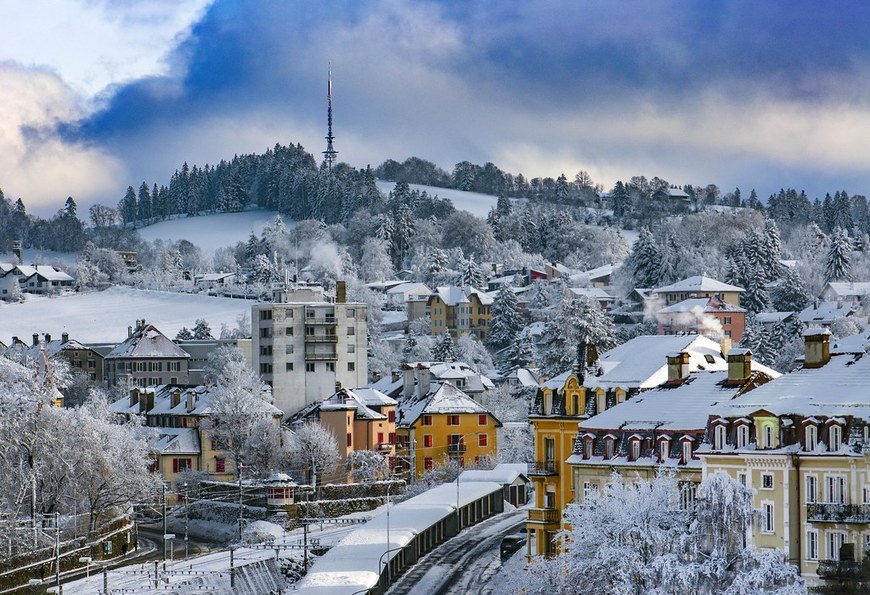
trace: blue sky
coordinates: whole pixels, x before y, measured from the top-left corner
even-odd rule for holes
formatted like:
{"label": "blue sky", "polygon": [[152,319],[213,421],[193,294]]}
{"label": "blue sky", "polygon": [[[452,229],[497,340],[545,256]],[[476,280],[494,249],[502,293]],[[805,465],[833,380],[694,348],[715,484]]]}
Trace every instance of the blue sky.
{"label": "blue sky", "polygon": [[0,53],[0,186],[9,197],[22,196],[32,211],[50,214],[71,194],[84,206],[97,202],[115,205],[129,184],[164,182],[183,161],[201,164],[294,141],[317,154],[324,149],[326,64],[332,62],[335,97],[335,133],[339,158],[359,167],[416,154],[450,170],[457,161],[492,162],[507,170],[531,176],[573,175],[584,169],[605,186],[634,175],[658,176],[676,184],[718,184],[724,191],[756,188],[762,197],[790,185],[817,197],[839,189],[870,194],[870,153],[866,149],[870,118],[870,41],[864,23],[870,22],[870,4],[859,2],[744,1],[714,2],[610,2],[501,0],[497,2],[231,0],[45,0],[41,3],[2,3],[0,17],[9,33]]}

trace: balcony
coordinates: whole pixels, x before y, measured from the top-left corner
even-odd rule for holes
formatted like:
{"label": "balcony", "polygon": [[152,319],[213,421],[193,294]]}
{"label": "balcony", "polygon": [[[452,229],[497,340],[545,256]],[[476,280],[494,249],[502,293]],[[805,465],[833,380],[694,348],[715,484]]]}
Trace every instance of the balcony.
{"label": "balcony", "polygon": [[320,312],[310,310],[306,310],[305,324],[309,326],[315,325],[320,326],[333,326],[337,323],[334,314],[324,314]]}
{"label": "balcony", "polygon": [[870,523],[870,505],[865,504],[861,505],[836,504],[831,503],[807,504],[807,521],[812,522],[851,523]]}
{"label": "balcony", "polygon": [[306,361],[333,361],[337,360],[337,354],[334,352],[305,352],[304,356]]}
{"label": "balcony", "polygon": [[376,448],[380,451],[391,451],[393,445],[389,443],[379,443]]}
{"label": "balcony", "polygon": [[304,339],[305,343],[337,343],[337,336],[333,334],[334,335],[305,335]]}
{"label": "balcony", "polygon": [[553,523],[560,523],[560,511],[554,508],[532,508],[528,510],[528,519],[530,522]]}
{"label": "balcony", "polygon": [[466,450],[466,445],[463,443],[449,443],[447,447],[447,451],[449,455],[461,455],[465,454]]}
{"label": "balcony", "polygon": [[528,476],[547,476],[558,475],[558,472],[555,460],[549,460],[545,461],[537,461],[532,463],[528,463]]}

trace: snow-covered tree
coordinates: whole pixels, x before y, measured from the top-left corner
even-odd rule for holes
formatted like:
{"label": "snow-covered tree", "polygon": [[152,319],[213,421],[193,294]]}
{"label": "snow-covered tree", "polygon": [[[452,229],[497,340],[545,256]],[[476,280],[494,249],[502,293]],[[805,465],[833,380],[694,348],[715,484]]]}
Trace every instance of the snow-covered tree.
{"label": "snow-covered tree", "polygon": [[499,463],[527,463],[534,461],[534,438],[531,426],[527,423],[515,423],[504,424],[498,431],[498,442],[497,459]]}
{"label": "snow-covered tree", "polygon": [[369,282],[386,280],[392,278],[394,274],[393,264],[384,241],[374,237],[365,240],[362,246],[362,259],[360,263],[360,274],[362,279]]}
{"label": "snow-covered tree", "polygon": [[632,279],[635,287],[648,288],[658,287],[661,277],[662,253],[648,228],[642,228],[632,248],[630,259],[630,265],[632,269]]}
{"label": "snow-covered tree", "polygon": [[488,350],[478,338],[470,333],[466,333],[459,336],[455,343],[454,353],[457,361],[461,361],[466,363],[474,370],[479,373],[485,372],[493,368],[493,362]]}
{"label": "snow-covered tree", "polygon": [[464,286],[468,286],[476,288],[481,288],[484,284],[484,279],[483,274],[473,257],[471,257],[464,261],[460,273],[460,285]]}
{"label": "snow-covered tree", "polygon": [[504,284],[493,301],[490,311],[491,316],[487,340],[490,345],[496,349],[502,349],[515,343],[519,332],[523,329],[524,323],[515,293],[509,284]]}
{"label": "snow-covered tree", "polygon": [[556,315],[546,323],[544,334],[546,348],[541,355],[541,366],[544,373],[550,376],[555,376],[571,368],[576,359],[578,344],[593,344],[600,353],[616,345],[613,323],[609,317],[593,302],[585,296],[564,299]]}
{"label": "snow-covered tree", "polygon": [[290,447],[296,462],[309,471],[312,486],[316,486],[319,478],[332,473],[340,462],[340,457],[336,440],[330,432],[318,423],[305,423],[292,430]]}
{"label": "snow-covered tree", "polygon": [[196,319],[193,331],[193,338],[199,340],[205,340],[214,338],[211,333],[211,329],[209,325],[205,319]]}
{"label": "snow-covered tree", "polygon": [[348,472],[352,481],[356,483],[371,483],[389,476],[389,465],[386,458],[379,452],[368,450],[355,450],[349,454],[345,464]]}
{"label": "snow-covered tree", "polygon": [[175,341],[183,341],[192,340],[194,337],[193,333],[186,327],[182,327],[176,335]]}
{"label": "snow-covered tree", "polygon": [[781,277],[779,282],[771,292],[771,301],[773,306],[776,311],[793,311],[798,312],[804,309],[809,303],[809,296],[807,292],[806,287],[800,275],[797,271],[788,268]]}
{"label": "snow-covered tree", "polygon": [[203,369],[203,375],[204,379],[207,384],[213,384],[223,377],[224,369],[228,366],[230,362],[235,362],[245,365],[245,360],[244,355],[238,348],[231,345],[223,345],[213,350],[208,354],[206,363]]}
{"label": "snow-covered tree", "polygon": [[852,279],[850,262],[851,260],[852,242],[846,230],[838,227],[833,231],[825,265],[825,281],[848,281]]}
{"label": "snow-covered tree", "polygon": [[783,246],[778,227],[775,221],[771,219],[765,219],[764,228],[762,234],[762,244],[760,252],[760,264],[764,272],[766,279],[770,281],[778,278],[782,271],[782,265],[780,262]]}
{"label": "snow-covered tree", "polygon": [[755,264],[748,272],[744,289],[745,290],[740,299],[741,305],[750,312],[755,313],[762,312],[768,308],[770,300],[766,287],[765,277],[765,273],[760,264]]}
{"label": "snow-covered tree", "polygon": [[451,334],[448,332],[444,332],[437,340],[432,351],[432,355],[435,361],[446,362],[452,362],[456,360],[455,346]]}

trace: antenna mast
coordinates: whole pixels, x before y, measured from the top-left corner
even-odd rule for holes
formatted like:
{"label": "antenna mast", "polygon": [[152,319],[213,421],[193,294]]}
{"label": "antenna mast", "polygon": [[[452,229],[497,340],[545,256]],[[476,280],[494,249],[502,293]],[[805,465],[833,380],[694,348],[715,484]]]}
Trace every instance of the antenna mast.
{"label": "antenna mast", "polygon": [[338,153],[334,148],[333,144],[334,138],[332,130],[332,93],[331,70],[331,63],[330,61],[328,71],[328,91],[327,95],[328,103],[328,109],[327,113],[328,127],[326,139],[327,143],[326,149],[323,153],[325,162],[328,168],[331,168],[335,160]]}

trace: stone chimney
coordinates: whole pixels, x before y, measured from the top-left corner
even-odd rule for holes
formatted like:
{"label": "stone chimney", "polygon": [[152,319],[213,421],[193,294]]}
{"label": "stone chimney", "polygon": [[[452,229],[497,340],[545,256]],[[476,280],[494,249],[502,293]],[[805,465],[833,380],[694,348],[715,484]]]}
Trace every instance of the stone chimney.
{"label": "stone chimney", "polygon": [[130,407],[135,407],[139,402],[139,392],[137,387],[132,387],[129,392],[130,400]]}
{"label": "stone chimney", "polygon": [[403,384],[403,398],[410,398],[414,392],[415,372],[414,366],[403,364],[404,381]]}
{"label": "stone chimney", "polygon": [[67,332],[63,332],[61,336],[62,336],[62,343],[66,344],[69,340],[69,335]]}
{"label": "stone chimney", "polygon": [[51,342],[51,336],[49,333],[45,333],[45,342],[47,343]]}
{"label": "stone chimney", "polygon": [[667,355],[668,384],[680,384],[688,377],[689,371],[689,354],[686,352],[679,352],[677,353],[671,353]]}
{"label": "stone chimney", "polygon": [[32,344],[33,346],[37,346],[39,343],[39,335],[38,333],[34,333],[32,336]]}
{"label": "stone chimney", "polygon": [[825,328],[808,328],[803,334],[805,345],[805,349],[804,368],[816,368],[824,366],[830,359],[830,340],[831,332]]}
{"label": "stone chimney", "polygon": [[431,380],[431,372],[429,366],[426,364],[420,363],[417,367],[417,396],[422,397],[429,392]]}
{"label": "stone chimney", "polygon": [[133,332],[133,328],[132,326],[128,326],[128,338],[132,337]]}
{"label": "stone chimney", "polygon": [[191,390],[187,392],[186,399],[186,410],[188,413],[192,412],[195,407],[196,403],[195,396],[195,392]]}
{"label": "stone chimney", "polygon": [[343,279],[336,282],[336,303],[341,304],[346,303],[346,283]]}
{"label": "stone chimney", "polygon": [[728,384],[735,385],[742,385],[748,380],[751,373],[751,367],[752,359],[750,349],[737,348],[739,349],[731,349],[728,353],[727,357],[728,367]]}
{"label": "stone chimney", "polygon": [[180,404],[181,390],[176,388],[171,393],[171,408],[175,408]]}
{"label": "stone chimney", "polygon": [[729,337],[722,337],[720,341],[720,353],[722,357],[727,359],[729,353],[732,348],[732,339]]}

